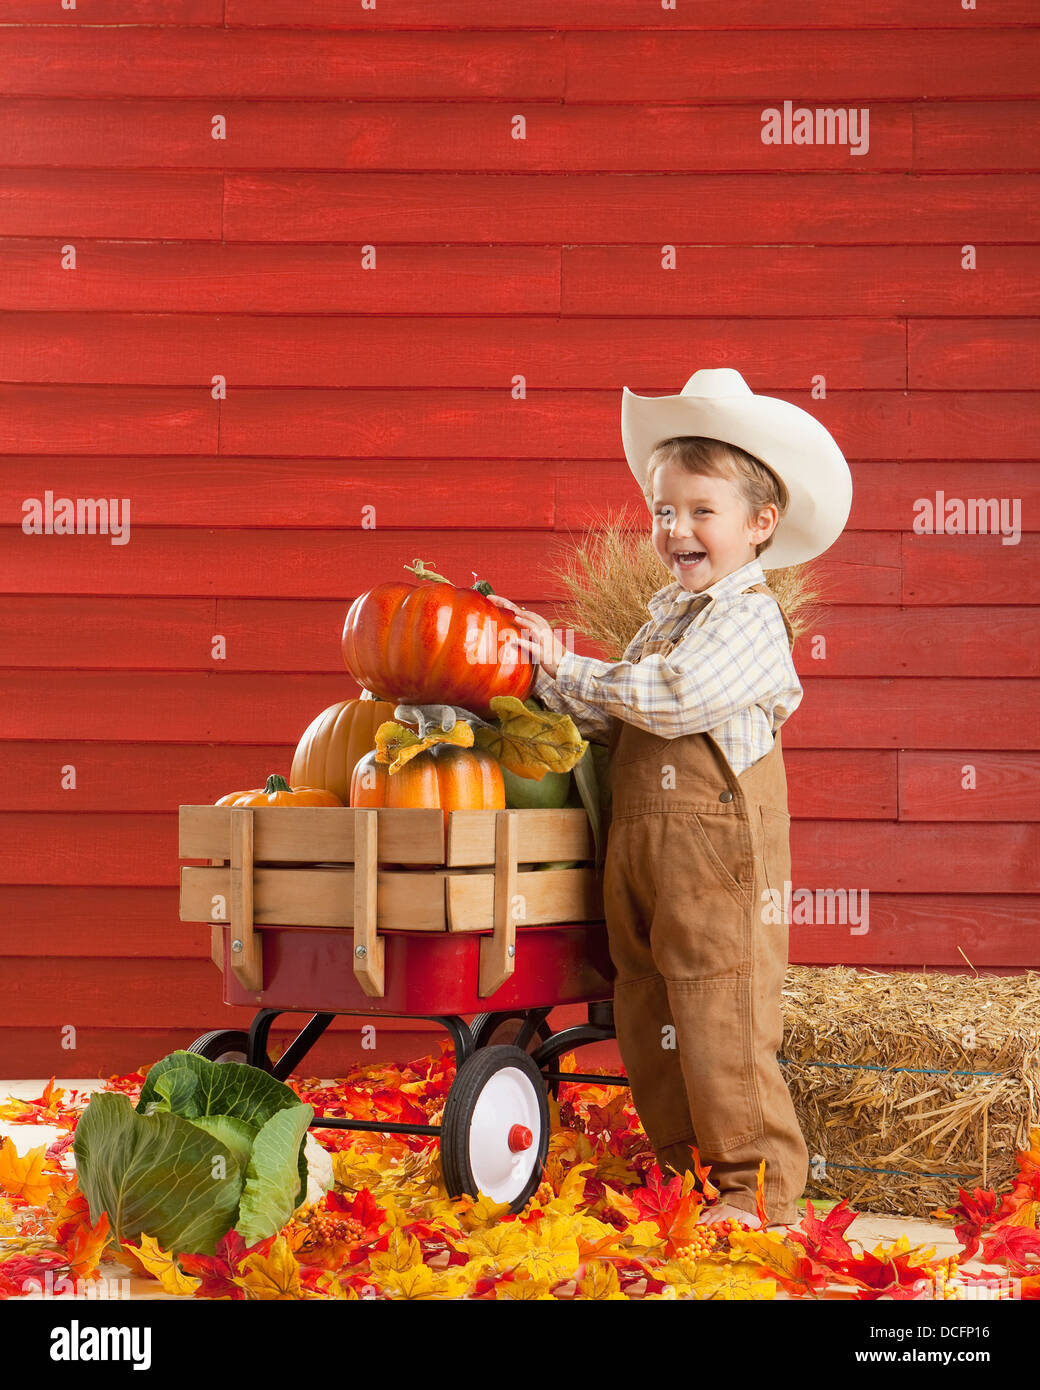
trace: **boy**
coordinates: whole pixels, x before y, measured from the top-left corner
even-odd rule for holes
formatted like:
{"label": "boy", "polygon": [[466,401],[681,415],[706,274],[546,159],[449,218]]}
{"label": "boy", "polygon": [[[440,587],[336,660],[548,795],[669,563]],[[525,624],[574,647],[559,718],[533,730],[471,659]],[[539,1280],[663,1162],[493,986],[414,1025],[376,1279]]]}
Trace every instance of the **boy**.
{"label": "boy", "polygon": [[756,1227],[756,1180],[765,1158],[764,1203],[771,1227],[795,1223],[809,1157],[776,1055],[782,1040],[781,992],[789,945],[783,885],[790,879],[789,814],[779,729],[801,701],[802,691],[791,657],[791,628],[765,582],[760,556],[769,551],[772,567],[800,563],[825,550],[842,531],[852,502],[848,465],[831,436],[812,416],[787,402],[753,395],[736,370],[697,371],[677,396],[650,399],[623,392],[622,431],[627,460],[652,510],[654,549],[676,578],[649,601],[650,616],[616,664],[568,653],[544,620],[496,596],[526,630],[521,645],[542,659],[531,693],[548,708],[571,714],[583,735],[609,744],[612,808],[603,881],[605,917],[615,976],[614,1011],[618,1044],[635,1106],[662,1170],[690,1168],[694,1144],[721,1196],[700,1220],[738,1219]]}

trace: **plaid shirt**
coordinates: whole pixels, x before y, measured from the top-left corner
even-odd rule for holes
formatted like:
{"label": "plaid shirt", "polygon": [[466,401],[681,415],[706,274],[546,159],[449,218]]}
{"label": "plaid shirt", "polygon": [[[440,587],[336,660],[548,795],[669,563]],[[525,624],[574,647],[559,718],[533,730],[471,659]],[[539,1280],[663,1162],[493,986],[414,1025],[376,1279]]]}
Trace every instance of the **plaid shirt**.
{"label": "plaid shirt", "polygon": [[531,692],[546,708],[571,715],[583,736],[605,744],[610,728],[610,715],[667,739],[707,731],[718,743],[737,775],[770,750],[774,733],[801,703],[803,691],[795,670],[783,618],[773,597],[740,591],[766,579],[757,558],[698,593],[686,590],[677,580],[656,593],[646,605],[652,616],[636,633],[619,662],[611,663],[566,652],[553,679],[539,666]]}

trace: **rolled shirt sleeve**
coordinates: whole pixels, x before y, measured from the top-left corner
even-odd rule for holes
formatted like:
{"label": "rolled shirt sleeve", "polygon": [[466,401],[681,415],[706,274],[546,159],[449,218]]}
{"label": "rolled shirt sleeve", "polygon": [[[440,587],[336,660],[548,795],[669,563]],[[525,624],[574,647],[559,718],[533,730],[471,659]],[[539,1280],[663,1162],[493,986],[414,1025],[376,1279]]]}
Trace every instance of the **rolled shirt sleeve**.
{"label": "rolled shirt sleeve", "polygon": [[[571,713],[582,734],[606,736],[611,716],[666,738],[714,730],[751,706],[761,706],[775,731],[801,702],[802,689],[793,665],[783,620],[772,596],[748,592],[728,604],[707,625],[690,624],[667,655],[653,654],[632,660],[635,638],[621,661],[610,663],[567,652],[558,665],[555,681],[544,675],[541,688],[536,680],[534,695],[555,710]],[[640,642],[650,625],[646,624],[637,636]]]}

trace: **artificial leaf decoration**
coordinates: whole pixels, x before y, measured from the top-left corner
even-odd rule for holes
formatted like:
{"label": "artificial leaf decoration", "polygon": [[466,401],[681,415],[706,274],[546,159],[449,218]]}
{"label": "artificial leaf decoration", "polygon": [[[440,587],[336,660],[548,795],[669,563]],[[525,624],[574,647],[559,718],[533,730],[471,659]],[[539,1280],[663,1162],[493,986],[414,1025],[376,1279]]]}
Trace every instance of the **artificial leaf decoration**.
{"label": "artificial leaf decoration", "polygon": [[146,1234],[142,1234],[139,1245],[135,1246],[128,1242],[122,1248],[123,1255],[130,1250],[138,1263],[153,1277],[157,1279],[164,1292],[182,1296],[191,1294],[200,1286],[201,1280],[185,1275],[180,1268],[174,1254],[161,1248],[159,1243]]}
{"label": "artificial leaf decoration", "polygon": [[51,1195],[52,1179],[43,1171],[46,1153],[45,1144],[33,1149],[21,1157],[12,1140],[6,1136],[0,1136],[0,1190],[10,1196],[20,1198],[32,1206],[43,1205]]}
{"label": "artificial leaf decoration", "polygon": [[449,731],[429,727],[422,738],[409,728],[393,721],[387,721],[376,730],[376,761],[389,764],[388,773],[394,774],[411,759],[429,748],[442,743],[462,748],[472,747],[474,743],[473,728],[460,718]]}
{"label": "artificial leaf decoration", "polygon": [[569,715],[543,709],[532,699],[522,701],[513,696],[495,696],[491,702],[499,727],[483,726],[476,729],[476,743],[492,754],[501,765],[517,775],[538,780],[547,771],[562,773],[571,771],[583,757],[588,746]]}

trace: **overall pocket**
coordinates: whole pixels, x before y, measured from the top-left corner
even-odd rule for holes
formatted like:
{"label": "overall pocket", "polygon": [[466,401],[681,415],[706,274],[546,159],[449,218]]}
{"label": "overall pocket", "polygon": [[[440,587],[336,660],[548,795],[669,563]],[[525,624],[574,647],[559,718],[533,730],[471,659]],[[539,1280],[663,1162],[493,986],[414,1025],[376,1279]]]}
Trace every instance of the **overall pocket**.
{"label": "overall pocket", "polygon": [[714,869],[721,883],[743,903],[749,902],[753,886],[754,869],[751,839],[747,825],[743,818],[736,816],[689,813],[689,819],[694,827],[707,859]]}
{"label": "overall pocket", "polygon": [[769,889],[774,902],[781,907],[784,922],[788,920],[785,899],[785,885],[789,882],[791,873],[790,832],[790,815],[782,810],[766,806],[759,806],[759,814],[762,831],[762,870],[765,886]]}

